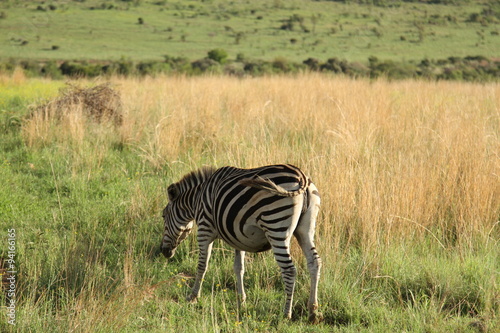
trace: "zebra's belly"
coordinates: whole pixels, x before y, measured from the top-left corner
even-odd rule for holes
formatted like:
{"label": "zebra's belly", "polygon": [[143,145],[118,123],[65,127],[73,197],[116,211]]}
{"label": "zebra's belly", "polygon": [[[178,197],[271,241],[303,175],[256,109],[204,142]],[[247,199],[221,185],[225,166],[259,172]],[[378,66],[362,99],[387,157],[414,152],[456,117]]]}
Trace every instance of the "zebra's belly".
{"label": "zebra's belly", "polygon": [[259,252],[266,251],[272,248],[270,243],[269,243],[263,230],[256,226],[249,226],[244,228],[243,233],[239,234],[237,240],[233,239],[223,239],[228,243],[235,248],[242,251],[251,252]]}

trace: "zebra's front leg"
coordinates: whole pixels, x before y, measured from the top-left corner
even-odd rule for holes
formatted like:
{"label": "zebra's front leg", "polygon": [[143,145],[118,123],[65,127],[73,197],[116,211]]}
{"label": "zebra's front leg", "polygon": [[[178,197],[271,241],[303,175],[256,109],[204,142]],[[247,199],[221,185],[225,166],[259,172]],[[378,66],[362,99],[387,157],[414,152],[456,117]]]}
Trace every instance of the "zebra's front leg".
{"label": "zebra's front leg", "polygon": [[243,251],[235,250],[234,273],[235,271],[236,279],[237,290],[239,297],[239,304],[240,306],[245,303],[246,297],[243,280],[245,269],[244,265],[245,251]]}
{"label": "zebra's front leg", "polygon": [[191,294],[187,297],[187,301],[195,302],[200,295],[200,292],[204,277],[207,269],[211,254],[213,242],[213,240],[209,242],[199,242],[199,258],[198,262],[197,273],[194,285]]}
{"label": "zebra's front leg", "polygon": [[283,281],[284,281],[286,298],[284,313],[286,318],[291,319],[294,288],[295,287],[296,269],[291,258],[289,246],[289,241],[282,244],[273,244],[273,252],[276,260],[281,270]]}

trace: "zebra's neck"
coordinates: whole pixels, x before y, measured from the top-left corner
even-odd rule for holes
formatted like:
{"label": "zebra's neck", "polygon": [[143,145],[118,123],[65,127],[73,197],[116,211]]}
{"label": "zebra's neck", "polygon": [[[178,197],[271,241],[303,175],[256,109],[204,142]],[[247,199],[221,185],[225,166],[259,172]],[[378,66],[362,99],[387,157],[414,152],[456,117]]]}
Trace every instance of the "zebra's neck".
{"label": "zebra's neck", "polygon": [[203,167],[186,175],[176,184],[180,192],[180,196],[183,197],[184,209],[188,210],[191,214],[194,219],[196,212],[196,206],[200,201],[200,197],[204,183],[214,174],[217,168],[213,167]]}

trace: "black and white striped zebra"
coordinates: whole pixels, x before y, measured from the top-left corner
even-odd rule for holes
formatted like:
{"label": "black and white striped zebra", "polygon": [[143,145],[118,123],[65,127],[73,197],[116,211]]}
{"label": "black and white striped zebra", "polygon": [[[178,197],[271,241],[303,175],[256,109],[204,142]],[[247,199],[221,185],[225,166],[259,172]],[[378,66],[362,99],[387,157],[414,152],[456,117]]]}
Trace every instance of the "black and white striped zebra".
{"label": "black and white striped zebra", "polygon": [[318,312],[317,293],[321,264],[321,260],[317,253],[314,242],[315,226],[320,204],[320,197],[316,187],[300,169],[291,165],[272,165],[251,169],[241,169],[233,167],[211,168],[206,167],[188,174],[179,181],[168,187],[169,202],[163,211],[163,215],[165,226],[161,248],[163,254],[168,258],[172,257],[178,245],[190,232],[196,222],[199,253],[197,273],[193,288],[188,300],[192,301],[199,297],[201,285],[208,265],[214,240],[220,238],[235,249],[234,269],[237,279],[237,286],[240,302],[244,302],[246,297],[243,282],[245,252],[259,252],[271,249],[281,270],[286,292],[285,316],[291,318],[291,308],[295,283],[296,271],[290,253],[290,241],[294,234],[306,257],[311,279],[311,286],[308,307],[310,320],[314,322],[319,320]]}

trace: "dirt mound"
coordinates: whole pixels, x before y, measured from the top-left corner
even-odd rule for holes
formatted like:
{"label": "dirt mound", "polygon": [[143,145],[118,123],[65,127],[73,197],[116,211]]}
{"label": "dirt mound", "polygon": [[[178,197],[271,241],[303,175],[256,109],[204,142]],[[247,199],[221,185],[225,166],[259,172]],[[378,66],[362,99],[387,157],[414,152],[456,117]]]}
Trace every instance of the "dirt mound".
{"label": "dirt mound", "polygon": [[112,88],[111,83],[106,83],[88,88],[83,88],[69,83],[65,88],[61,89],[60,94],[54,99],[31,108],[30,117],[42,113],[46,116],[60,118],[64,115],[77,110],[96,122],[112,121],[115,125],[121,125],[123,118],[122,103],[120,94]]}

